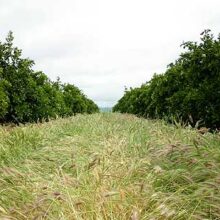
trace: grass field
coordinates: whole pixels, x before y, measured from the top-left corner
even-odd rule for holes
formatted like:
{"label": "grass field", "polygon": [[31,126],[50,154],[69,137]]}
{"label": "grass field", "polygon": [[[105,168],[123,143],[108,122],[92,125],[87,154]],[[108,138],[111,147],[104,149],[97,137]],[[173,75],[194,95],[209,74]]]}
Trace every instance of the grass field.
{"label": "grass field", "polygon": [[166,125],[164,121],[154,121],[136,118],[135,116],[112,113],[104,113],[85,116],[81,115],[66,119],[58,119],[47,123],[27,125],[13,128],[6,126],[0,128],[0,220],[19,219],[63,219],[98,219],[133,220],[146,219],[153,220],[176,219],[220,219],[220,134],[207,133],[203,135],[197,131],[189,128],[184,129],[179,126]]}

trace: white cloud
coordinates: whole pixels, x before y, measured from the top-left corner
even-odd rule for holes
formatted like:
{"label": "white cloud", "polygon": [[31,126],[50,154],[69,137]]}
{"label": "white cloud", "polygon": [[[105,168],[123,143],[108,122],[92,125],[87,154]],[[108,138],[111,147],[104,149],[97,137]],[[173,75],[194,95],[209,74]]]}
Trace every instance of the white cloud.
{"label": "white cloud", "polygon": [[67,0],[60,1],[56,0],[0,0],[0,38],[3,39],[10,29],[14,32],[16,45],[23,49],[23,55],[35,60],[36,64],[35,69],[42,70],[53,79],[60,75],[62,81],[74,83],[100,105],[113,105],[123,94],[124,86],[137,86],[150,79],[155,72],[163,72],[168,64],[176,59],[181,51],[179,45],[185,40],[199,40],[199,34],[205,29],[210,27],[216,35],[220,29],[220,0],[156,0],[152,1],[140,0]]}

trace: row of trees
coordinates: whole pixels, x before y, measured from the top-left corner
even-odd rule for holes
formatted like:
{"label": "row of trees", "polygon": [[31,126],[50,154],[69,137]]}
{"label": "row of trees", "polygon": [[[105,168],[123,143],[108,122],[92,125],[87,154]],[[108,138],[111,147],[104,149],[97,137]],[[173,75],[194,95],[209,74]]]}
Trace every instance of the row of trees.
{"label": "row of trees", "polygon": [[201,40],[199,43],[195,42],[186,42],[182,44],[184,51],[176,61],[170,64],[164,74],[155,74],[151,80],[143,85],[139,88],[134,88],[126,89],[124,95],[113,108],[113,111],[117,111],[125,113],[132,113],[140,116],[152,118],[164,118],[170,121],[171,119],[180,120],[185,123],[190,123],[193,127],[199,122],[201,126],[205,126],[213,129],[220,128],[220,34],[216,40],[209,30],[205,30],[201,35]]}
{"label": "row of trees", "polygon": [[63,117],[73,115],[77,113],[91,113],[99,111],[98,106],[91,100],[86,97],[76,86],[69,84],[61,84],[59,79],[55,82],[51,81],[43,72],[37,72],[33,70],[34,61],[22,58],[22,51],[13,46],[13,35],[10,31],[4,43],[0,42],[0,122],[15,122],[19,123],[30,122],[35,122],[39,120],[53,118],[59,116]]}

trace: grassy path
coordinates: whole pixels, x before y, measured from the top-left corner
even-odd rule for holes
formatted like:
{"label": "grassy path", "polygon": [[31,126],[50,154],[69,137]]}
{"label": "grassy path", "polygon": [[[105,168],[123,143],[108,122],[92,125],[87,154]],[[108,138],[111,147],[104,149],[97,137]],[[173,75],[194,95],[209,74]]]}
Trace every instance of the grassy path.
{"label": "grassy path", "polygon": [[90,219],[104,220],[114,219],[131,220],[147,219],[151,220],[176,219],[220,219],[220,134],[208,134],[202,135],[191,129],[183,129],[168,125],[161,121],[152,121],[141,119],[128,115],[107,113],[84,116],[80,115],[66,119],[58,119],[48,123],[32,125],[10,129],[5,127],[0,128],[0,219],[4,220],[15,219]]}

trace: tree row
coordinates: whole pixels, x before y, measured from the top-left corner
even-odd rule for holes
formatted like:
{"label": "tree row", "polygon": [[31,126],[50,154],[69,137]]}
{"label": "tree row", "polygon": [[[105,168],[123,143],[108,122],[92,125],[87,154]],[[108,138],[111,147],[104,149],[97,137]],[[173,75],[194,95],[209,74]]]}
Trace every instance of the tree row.
{"label": "tree row", "polygon": [[126,89],[124,95],[113,108],[113,111],[118,111],[124,113],[131,113],[140,116],[153,119],[158,118],[162,118],[171,121],[175,120],[184,123],[190,124],[193,126],[197,125],[204,126],[214,129],[220,129],[220,34],[217,39],[211,34],[210,30],[206,30],[201,34],[201,38],[200,42],[186,42],[181,45],[183,47],[183,51],[175,62],[168,65],[167,70],[162,74],[154,74],[153,78],[148,82],[144,83],[141,87]]}
{"label": "tree row", "polygon": [[13,37],[12,32],[9,32],[5,42],[0,42],[0,123],[11,122],[20,123],[31,122],[35,122],[43,120],[47,120],[50,118],[71,116],[77,113],[93,113],[99,111],[98,106],[84,95],[80,89],[73,85],[69,84],[62,84],[59,79],[53,83],[43,72],[33,70],[34,61],[22,58],[22,51],[13,46]]}

